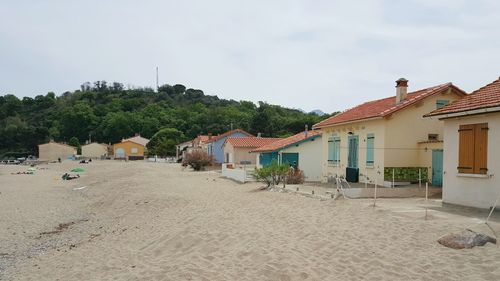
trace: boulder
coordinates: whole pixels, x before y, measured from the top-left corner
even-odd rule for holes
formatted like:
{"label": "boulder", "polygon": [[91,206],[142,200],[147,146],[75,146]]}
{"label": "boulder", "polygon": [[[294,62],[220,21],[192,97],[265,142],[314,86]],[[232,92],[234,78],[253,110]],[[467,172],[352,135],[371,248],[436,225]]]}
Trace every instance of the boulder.
{"label": "boulder", "polygon": [[457,249],[472,248],[476,246],[482,246],[489,242],[496,244],[496,239],[484,234],[477,233],[469,229],[467,229],[459,233],[453,233],[444,236],[437,240],[440,244],[450,248]]}

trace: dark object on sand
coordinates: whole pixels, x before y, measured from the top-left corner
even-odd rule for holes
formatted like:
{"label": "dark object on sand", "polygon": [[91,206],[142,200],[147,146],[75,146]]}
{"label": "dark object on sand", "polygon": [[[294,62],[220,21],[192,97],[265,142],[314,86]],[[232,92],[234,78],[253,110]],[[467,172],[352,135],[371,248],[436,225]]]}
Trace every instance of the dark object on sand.
{"label": "dark object on sand", "polygon": [[484,234],[477,233],[469,229],[465,229],[467,230],[458,233],[446,235],[437,240],[440,244],[450,248],[457,249],[472,248],[476,246],[483,246],[489,242],[496,244],[496,239]]}
{"label": "dark object on sand", "polygon": [[62,177],[63,180],[70,180],[75,179],[80,177],[79,174],[75,175],[71,175],[67,173],[65,173]]}

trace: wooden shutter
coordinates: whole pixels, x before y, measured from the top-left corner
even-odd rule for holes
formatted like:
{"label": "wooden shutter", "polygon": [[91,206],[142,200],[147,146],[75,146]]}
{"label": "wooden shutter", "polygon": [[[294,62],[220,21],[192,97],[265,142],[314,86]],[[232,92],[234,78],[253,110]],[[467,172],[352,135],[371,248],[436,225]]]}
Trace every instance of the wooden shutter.
{"label": "wooden shutter", "polygon": [[487,148],[488,126],[487,122],[482,124],[475,124],[474,133],[474,174],[486,174],[488,170],[487,167]]}
{"label": "wooden shutter", "polygon": [[475,147],[474,142],[474,125],[460,125],[458,132],[459,132],[459,158],[458,169],[459,173],[474,173],[474,151]]}

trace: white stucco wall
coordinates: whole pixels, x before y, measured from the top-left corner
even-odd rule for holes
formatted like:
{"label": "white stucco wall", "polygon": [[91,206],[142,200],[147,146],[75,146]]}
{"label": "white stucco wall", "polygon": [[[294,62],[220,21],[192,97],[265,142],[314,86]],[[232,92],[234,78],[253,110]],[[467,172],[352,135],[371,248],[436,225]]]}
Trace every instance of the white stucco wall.
{"label": "white stucco wall", "polygon": [[[492,113],[488,114],[449,119],[444,121],[444,166],[443,189],[443,202],[480,208],[488,208],[494,205],[496,199],[500,194],[500,113]],[[471,124],[477,123],[488,123],[488,148],[487,161],[488,175],[480,177],[468,177],[460,176],[457,169],[458,163],[459,139],[458,130],[460,125]]]}
{"label": "white stucco wall", "polygon": [[279,153],[299,153],[299,169],[303,170],[305,177],[306,181],[322,181],[322,165],[321,161],[322,155],[322,138],[317,136],[313,141],[309,140],[299,144],[298,145],[294,145],[283,150]]}

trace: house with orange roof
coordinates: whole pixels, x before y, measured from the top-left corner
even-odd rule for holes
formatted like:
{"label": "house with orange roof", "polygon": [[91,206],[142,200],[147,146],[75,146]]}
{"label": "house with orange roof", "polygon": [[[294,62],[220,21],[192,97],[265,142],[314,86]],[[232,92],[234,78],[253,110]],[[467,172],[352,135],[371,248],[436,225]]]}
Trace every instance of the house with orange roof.
{"label": "house with orange roof", "polygon": [[500,78],[475,91],[463,98],[425,115],[426,119],[441,120],[444,124],[444,155],[443,202],[480,208],[490,208],[495,206],[496,201],[500,195],[500,178],[494,174],[500,174],[500,163],[498,159],[500,155],[500,110]]}
{"label": "house with orange roof", "polygon": [[322,132],[319,130],[310,131],[306,129],[305,131],[294,135],[271,143],[252,150],[252,153],[256,154],[257,164],[258,167],[263,167],[269,165],[272,161],[276,161],[279,163],[286,163],[296,168],[301,169],[304,173],[306,181],[321,181],[322,177],[321,161],[322,155],[322,144],[321,140]]}
{"label": "house with orange roof", "polygon": [[144,159],[146,151],[146,146],[149,142],[149,139],[144,138],[137,134],[135,136],[127,139],[123,139],[120,143],[117,143],[113,145],[114,158],[117,159],[140,160]]}
{"label": "house with orange roof", "polygon": [[224,163],[232,163],[238,165],[256,165],[256,154],[252,154],[251,151],[257,148],[274,143],[275,142],[281,140],[281,138],[266,138],[257,136],[259,137],[245,137],[235,138],[231,137],[226,139],[222,146],[223,148],[225,158]]}
{"label": "house with orange roof", "polygon": [[443,124],[436,120],[423,118],[423,115],[454,101],[466,96],[466,93],[451,83],[443,84],[407,93],[408,80],[401,78],[396,81],[396,95],[386,98],[366,102],[315,124],[313,128],[323,131],[322,145],[324,152],[321,159],[323,180],[325,182],[336,176],[342,176],[351,182],[364,182],[382,184],[390,187],[393,183],[393,178],[396,184],[401,184],[419,181],[429,181],[434,185],[439,187],[442,183]]}
{"label": "house with orange roof", "polygon": [[251,137],[255,137],[253,135],[243,130],[239,129],[234,129],[236,130],[231,130],[219,135],[215,136],[211,136],[207,142],[207,153],[213,156],[215,162],[220,164],[224,163],[225,157],[222,145],[223,145],[227,138]]}

